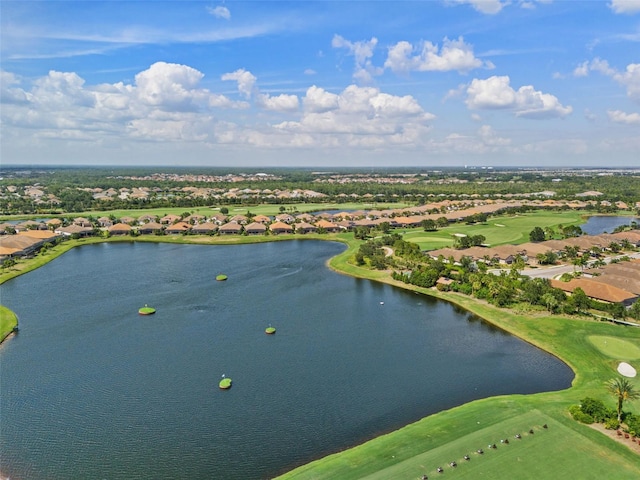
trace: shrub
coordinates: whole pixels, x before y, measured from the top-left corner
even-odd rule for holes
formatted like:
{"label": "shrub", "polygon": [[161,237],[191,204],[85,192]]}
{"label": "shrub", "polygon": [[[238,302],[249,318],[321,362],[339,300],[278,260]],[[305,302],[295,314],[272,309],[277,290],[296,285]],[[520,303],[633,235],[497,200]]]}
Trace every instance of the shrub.
{"label": "shrub", "polygon": [[581,400],[581,411],[584,413],[593,417],[596,422],[602,422],[613,417],[616,417],[616,413],[613,409],[607,408],[601,400],[594,399],[594,398],[587,397]]}
{"label": "shrub", "polygon": [[582,412],[580,405],[572,405],[569,409],[570,413],[575,420],[586,424],[590,424],[594,423],[594,419],[592,416]]}
{"label": "shrub", "polygon": [[605,420],[604,423],[605,428],[609,430],[614,430],[618,429],[619,425],[619,422],[618,422],[616,417],[612,417]]}

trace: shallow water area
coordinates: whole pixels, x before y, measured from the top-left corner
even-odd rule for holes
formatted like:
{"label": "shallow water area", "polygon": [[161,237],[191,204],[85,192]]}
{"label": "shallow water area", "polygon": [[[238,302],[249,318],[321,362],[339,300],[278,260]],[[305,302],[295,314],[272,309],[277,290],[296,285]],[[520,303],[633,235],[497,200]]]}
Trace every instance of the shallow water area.
{"label": "shallow water area", "polygon": [[[304,463],[400,427],[429,414],[482,397],[507,393],[528,393],[569,387],[574,374],[555,358],[491,326],[452,305],[381,284],[337,274],[326,267],[325,261],[345,248],[337,242],[293,241],[239,246],[213,246],[157,244],[100,244],[77,248],[41,268],[2,285],[2,302],[19,315],[21,332],[0,347],[1,421],[0,442],[2,473],[13,478],[45,479],[70,478],[151,479],[269,478]],[[217,386],[223,374],[233,378],[233,387],[223,391]],[[145,303],[157,309],[153,316],[138,316],[138,308]],[[229,276],[225,283],[214,280],[221,270]],[[278,329],[274,336],[263,333],[270,324]]]}

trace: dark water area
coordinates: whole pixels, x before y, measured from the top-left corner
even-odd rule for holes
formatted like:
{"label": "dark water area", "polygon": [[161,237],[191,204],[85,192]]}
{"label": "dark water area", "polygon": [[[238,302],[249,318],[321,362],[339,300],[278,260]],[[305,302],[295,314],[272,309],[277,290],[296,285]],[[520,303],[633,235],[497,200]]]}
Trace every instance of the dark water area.
{"label": "dark water area", "polygon": [[596,235],[604,233],[612,233],[615,228],[624,225],[629,225],[634,221],[640,223],[640,217],[618,216],[601,215],[603,216],[593,216],[589,217],[586,223],[580,226],[585,234],[590,235]]}
{"label": "dark water area", "polygon": [[[385,285],[337,274],[326,267],[326,260],[344,250],[341,244],[316,241],[294,241],[238,246],[207,246],[135,243],[91,245],[77,248],[35,271],[2,285],[2,303],[19,315],[21,332],[0,346],[0,471],[15,480],[96,479],[268,479],[312,460],[346,448],[434,413],[475,399],[506,393],[528,393],[569,388],[574,373],[557,359],[447,303]],[[231,390],[219,390],[218,383],[223,374],[234,379]],[[157,309],[156,315],[139,316],[137,312],[145,303]],[[278,329],[274,336],[263,333],[270,324]],[[229,275],[227,282],[214,281],[218,273]]]}

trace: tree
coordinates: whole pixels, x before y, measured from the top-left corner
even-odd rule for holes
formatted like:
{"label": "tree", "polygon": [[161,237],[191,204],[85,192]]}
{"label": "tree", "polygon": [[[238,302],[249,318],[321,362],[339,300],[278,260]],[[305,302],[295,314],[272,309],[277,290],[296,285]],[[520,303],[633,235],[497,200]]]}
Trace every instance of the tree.
{"label": "tree", "polygon": [[227,207],[221,207],[220,209],[220,213],[225,214],[223,215],[227,215],[229,212],[229,211]]}
{"label": "tree", "polygon": [[640,391],[637,391],[625,377],[619,377],[609,381],[607,384],[607,388],[610,393],[617,398],[617,416],[618,422],[621,422],[622,410],[624,401],[640,398]]}
{"label": "tree", "polygon": [[424,231],[433,231],[437,230],[437,226],[435,221],[431,219],[423,219],[420,224]]}
{"label": "tree", "polygon": [[529,238],[531,242],[539,242],[544,241],[546,237],[544,231],[541,227],[537,226],[529,233]]}

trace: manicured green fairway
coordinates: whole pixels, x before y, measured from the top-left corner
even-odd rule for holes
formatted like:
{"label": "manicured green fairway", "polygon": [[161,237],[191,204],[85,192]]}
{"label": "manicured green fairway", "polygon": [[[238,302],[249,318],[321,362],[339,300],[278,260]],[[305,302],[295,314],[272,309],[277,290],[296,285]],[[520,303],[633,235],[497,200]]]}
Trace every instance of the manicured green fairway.
{"label": "manicured green fairway", "polygon": [[501,216],[491,217],[485,224],[468,225],[464,223],[457,223],[434,232],[426,232],[422,229],[415,229],[405,230],[403,238],[407,241],[411,241],[419,244],[422,250],[432,250],[454,245],[454,234],[459,233],[470,235],[482,235],[486,237],[486,243],[493,246],[505,244],[516,244],[528,242],[530,232],[536,226],[552,227],[574,225],[578,225],[584,222],[582,218],[583,213],[574,211],[558,212],[539,211],[513,216]]}
{"label": "manicured green fairway", "polygon": [[589,341],[598,348],[599,351],[612,358],[628,361],[640,359],[640,345],[631,342],[623,339],[607,336],[595,336],[589,336]]}

